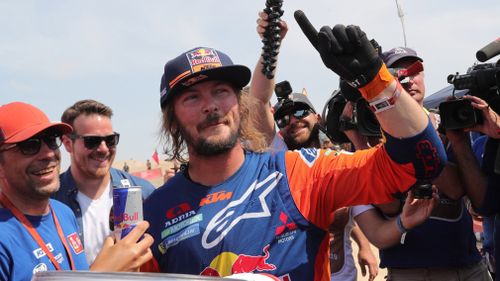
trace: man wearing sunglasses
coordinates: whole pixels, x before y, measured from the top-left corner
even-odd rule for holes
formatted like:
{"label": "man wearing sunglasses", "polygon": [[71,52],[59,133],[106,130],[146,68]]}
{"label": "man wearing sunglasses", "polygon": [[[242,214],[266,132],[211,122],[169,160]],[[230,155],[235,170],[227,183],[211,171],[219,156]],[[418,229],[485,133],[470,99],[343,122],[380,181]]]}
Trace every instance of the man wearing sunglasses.
{"label": "man wearing sunglasses", "polygon": [[[59,189],[60,149],[61,142],[60,136],[72,132],[72,127],[64,123],[51,123],[45,114],[34,106],[19,101],[0,106],[0,280],[30,280],[33,274],[40,271],[57,270],[88,270],[89,266],[85,258],[83,246],[78,235],[78,227],[75,217],[69,208],[56,200],[49,199]],[[115,244],[110,236],[90,270],[107,271],[132,270],[151,258],[148,248],[153,239],[146,234],[141,242],[135,244],[149,225],[143,221],[132,235]]]}
{"label": "man wearing sunglasses", "polygon": [[143,199],[148,197],[154,189],[153,185],[145,180],[131,175],[119,169],[112,168],[120,135],[113,130],[111,118],[113,113],[110,107],[93,100],[81,100],[66,109],[62,115],[61,120],[73,127],[73,132],[66,134],[62,136],[64,146],[70,155],[71,165],[66,172],[61,174],[61,189],[56,193],[55,198],[67,204],[74,212],[80,229],[79,235],[85,247],[85,251],[89,264],[92,263],[103,244],[105,238],[111,233],[113,225],[111,219],[112,197],[112,187],[117,186],[142,186]]}
{"label": "man wearing sunglasses", "polygon": [[294,93],[290,95],[288,99],[284,99],[278,102],[274,107],[274,118],[282,136],[289,150],[299,149],[303,147],[313,147],[320,148],[319,129],[321,117],[316,112],[312,104],[303,90],[303,93]]}

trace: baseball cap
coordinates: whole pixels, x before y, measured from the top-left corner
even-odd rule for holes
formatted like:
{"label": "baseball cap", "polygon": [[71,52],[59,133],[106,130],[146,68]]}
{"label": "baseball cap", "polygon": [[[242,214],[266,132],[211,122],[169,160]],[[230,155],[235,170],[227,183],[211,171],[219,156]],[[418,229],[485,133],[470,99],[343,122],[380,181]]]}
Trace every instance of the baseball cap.
{"label": "baseball cap", "polygon": [[404,58],[413,58],[422,62],[423,62],[423,59],[418,56],[415,50],[411,49],[412,48],[401,47],[397,47],[390,50],[381,54],[381,57],[385,64],[389,67],[390,67],[396,62]]}
{"label": "baseball cap", "polygon": [[193,85],[202,81],[217,80],[227,81],[238,87],[242,88],[249,82],[251,75],[250,69],[242,65],[235,65],[232,61],[229,56],[222,52],[212,48],[206,47],[198,47],[188,51],[169,61],[165,64],[164,73],[161,79],[160,94],[160,104],[162,108],[167,104],[176,93],[188,88]]}
{"label": "baseball cap", "polygon": [[29,104],[21,102],[14,102],[0,106],[0,144],[7,143],[7,144],[16,143],[26,140],[44,130],[50,128],[54,128],[62,134],[68,133],[72,131],[72,127],[65,123],[54,123],[49,120],[45,113],[44,113],[39,109]]}
{"label": "baseball cap", "polygon": [[274,109],[275,113],[274,114],[275,118],[279,117],[285,114],[291,110],[297,108],[304,107],[312,110],[316,112],[311,102],[305,94],[301,93],[293,93],[289,95],[288,99],[283,99],[274,105]]}

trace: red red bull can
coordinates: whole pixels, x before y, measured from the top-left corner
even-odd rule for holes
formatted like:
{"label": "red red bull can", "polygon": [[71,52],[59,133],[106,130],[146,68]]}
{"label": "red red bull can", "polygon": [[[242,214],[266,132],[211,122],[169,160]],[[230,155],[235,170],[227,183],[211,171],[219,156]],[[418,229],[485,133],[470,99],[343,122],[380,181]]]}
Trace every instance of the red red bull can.
{"label": "red red bull can", "polygon": [[143,221],[143,211],[142,188],[138,186],[123,187],[113,187],[113,209],[114,229],[114,233],[117,240],[119,240],[126,236],[135,226],[138,222]]}

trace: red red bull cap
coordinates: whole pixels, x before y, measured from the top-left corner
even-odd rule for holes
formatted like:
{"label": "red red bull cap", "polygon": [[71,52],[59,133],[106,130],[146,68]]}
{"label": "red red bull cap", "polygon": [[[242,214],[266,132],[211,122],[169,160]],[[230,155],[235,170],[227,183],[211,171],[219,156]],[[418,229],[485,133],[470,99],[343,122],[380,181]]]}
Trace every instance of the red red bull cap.
{"label": "red red bull cap", "polygon": [[176,93],[190,87],[195,84],[203,81],[216,80],[227,81],[238,87],[243,88],[249,82],[251,75],[250,69],[242,65],[235,65],[230,58],[224,53],[215,49],[206,47],[198,47],[188,51],[169,61],[165,64],[164,71],[161,81],[160,92],[160,104],[162,108],[167,104]]}

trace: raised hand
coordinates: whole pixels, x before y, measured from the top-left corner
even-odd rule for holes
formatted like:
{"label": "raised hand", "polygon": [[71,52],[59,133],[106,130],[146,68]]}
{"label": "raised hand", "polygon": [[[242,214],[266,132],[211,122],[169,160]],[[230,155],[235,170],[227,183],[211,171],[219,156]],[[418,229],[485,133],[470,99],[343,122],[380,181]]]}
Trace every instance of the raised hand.
{"label": "raised hand", "polygon": [[352,25],[346,26],[338,24],[331,28],[327,26],[323,26],[318,33],[302,11],[296,11],[294,16],[308,39],[318,51],[325,65],[344,79],[352,86],[359,88],[364,86],[370,82],[379,71],[383,64],[376,49],[374,48],[364,32],[357,26]]}

